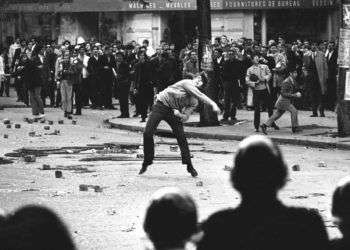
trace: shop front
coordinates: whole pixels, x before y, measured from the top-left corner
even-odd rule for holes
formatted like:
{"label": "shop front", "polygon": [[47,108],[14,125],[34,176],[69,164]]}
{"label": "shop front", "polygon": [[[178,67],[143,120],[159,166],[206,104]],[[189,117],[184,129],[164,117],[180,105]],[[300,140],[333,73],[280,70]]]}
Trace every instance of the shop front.
{"label": "shop front", "polygon": [[[117,39],[126,42],[133,40],[140,42],[147,38],[153,47],[159,46],[161,40],[166,40],[174,43],[181,48],[187,41],[196,35],[197,29],[196,0],[149,0],[147,5],[140,4],[139,0],[15,0],[4,7],[6,13],[12,13],[13,21],[9,21],[8,25],[17,26],[11,29],[12,36],[18,36],[42,35],[53,39],[58,38],[59,42],[69,39],[73,44],[79,36],[87,39],[93,36],[102,40],[112,40]],[[211,0],[212,16],[212,38],[225,34],[230,39],[235,40],[242,37],[260,40],[264,43],[277,35],[284,35],[287,39],[301,38],[318,39],[335,38],[337,29],[337,0]],[[2,40],[6,37],[2,34]]]}

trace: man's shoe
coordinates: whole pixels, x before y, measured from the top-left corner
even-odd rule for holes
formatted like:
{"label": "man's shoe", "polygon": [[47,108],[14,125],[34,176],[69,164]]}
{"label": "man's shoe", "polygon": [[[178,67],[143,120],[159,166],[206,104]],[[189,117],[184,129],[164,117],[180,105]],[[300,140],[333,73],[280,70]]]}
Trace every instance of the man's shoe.
{"label": "man's shoe", "polygon": [[136,113],[131,117],[135,118],[139,116],[140,115]]}
{"label": "man's shoe", "polygon": [[146,119],[144,118],[139,122],[142,123],[146,122]]}
{"label": "man's shoe", "polygon": [[191,175],[193,177],[197,177],[198,176],[198,172],[195,170],[193,166],[189,165],[187,165],[187,170]]}
{"label": "man's shoe", "polygon": [[224,122],[228,122],[228,118],[223,118],[219,121]]}
{"label": "man's shoe", "polygon": [[272,125],[272,129],[273,128],[276,130],[280,130],[279,126],[275,123],[273,123]]}
{"label": "man's shoe", "polygon": [[142,167],[139,172],[139,175],[141,175],[147,171],[148,165],[144,163],[143,162]]}
{"label": "man's shoe", "polygon": [[326,114],[322,113],[321,112],[320,117],[325,117],[325,115]]}
{"label": "man's shoe", "polygon": [[263,134],[267,135],[267,125],[263,124],[260,126],[260,127],[263,133]]}
{"label": "man's shoe", "polygon": [[82,115],[81,111],[77,111],[73,114],[76,115]]}
{"label": "man's shoe", "polygon": [[292,133],[298,133],[302,132],[302,129],[299,127],[292,127]]}
{"label": "man's shoe", "polygon": [[318,114],[313,114],[311,115],[309,116],[311,117],[318,117]]}

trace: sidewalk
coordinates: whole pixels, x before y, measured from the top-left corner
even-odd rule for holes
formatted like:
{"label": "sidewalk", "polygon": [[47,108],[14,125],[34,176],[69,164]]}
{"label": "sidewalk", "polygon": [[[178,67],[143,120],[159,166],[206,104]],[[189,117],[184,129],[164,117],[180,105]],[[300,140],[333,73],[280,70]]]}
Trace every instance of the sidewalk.
{"label": "sidewalk", "polygon": [[[303,131],[297,134],[292,134],[290,126],[290,116],[287,112],[277,123],[280,127],[279,131],[270,128],[268,131],[268,136],[278,143],[312,147],[350,149],[350,137],[342,138],[336,137],[337,133],[336,114],[333,112],[326,112],[326,117],[322,118],[318,117],[314,118],[310,117],[311,111],[299,111],[299,121]],[[222,140],[241,140],[247,136],[257,134],[253,126],[253,111],[239,110],[237,114],[238,123],[231,125],[225,125],[213,127],[196,127],[196,124],[199,120],[199,114],[192,115],[189,121],[185,125],[185,133],[188,138],[215,139]],[[140,118],[121,119],[115,118],[108,121],[113,128],[122,129],[132,131],[143,131],[146,124],[140,122]],[[171,129],[165,122],[161,122],[157,131],[157,135],[171,136]],[[261,122],[266,121],[267,117],[267,113],[262,113]]]}
{"label": "sidewalk", "polygon": [[27,106],[22,102],[18,102],[16,101],[17,99],[15,90],[11,87],[10,90],[10,97],[6,97],[5,95],[1,97],[0,95],[0,108],[22,108]]}

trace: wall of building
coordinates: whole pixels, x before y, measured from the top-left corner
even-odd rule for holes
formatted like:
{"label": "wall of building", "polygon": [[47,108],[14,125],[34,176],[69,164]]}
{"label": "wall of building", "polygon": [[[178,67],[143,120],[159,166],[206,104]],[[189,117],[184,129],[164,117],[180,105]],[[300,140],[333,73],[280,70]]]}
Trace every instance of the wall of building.
{"label": "wall of building", "polygon": [[60,16],[60,25],[59,23],[60,30],[58,38],[58,42],[61,43],[66,40],[69,40],[73,44],[75,44],[78,37],[83,37],[84,39],[88,39],[92,37],[98,37],[97,29],[98,30],[98,13],[88,13],[90,14],[84,13],[85,14],[79,13],[73,13],[75,14],[67,13],[62,13]]}

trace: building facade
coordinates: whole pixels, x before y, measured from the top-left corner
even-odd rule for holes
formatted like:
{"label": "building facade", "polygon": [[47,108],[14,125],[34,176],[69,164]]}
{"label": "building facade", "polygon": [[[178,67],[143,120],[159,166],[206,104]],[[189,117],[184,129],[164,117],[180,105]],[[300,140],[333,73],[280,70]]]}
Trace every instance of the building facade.
{"label": "building facade", "polygon": [[[74,44],[78,36],[87,39],[94,37],[103,40],[110,40],[117,39],[126,42],[133,40],[140,42],[144,39],[148,39],[154,48],[158,46],[161,40],[171,41],[181,48],[187,40],[195,36],[197,31],[196,0],[147,0],[148,4],[144,5],[137,0],[9,0],[1,8],[0,36],[3,43],[9,35],[13,37],[20,36],[24,37],[37,36],[42,36],[60,41],[69,40]],[[297,38],[315,40],[332,40],[337,39],[339,18],[339,0],[211,0],[212,16],[212,38],[225,34],[230,39],[237,39],[243,37],[259,40],[265,43],[270,39],[280,35],[284,36],[288,40],[293,40]]]}

